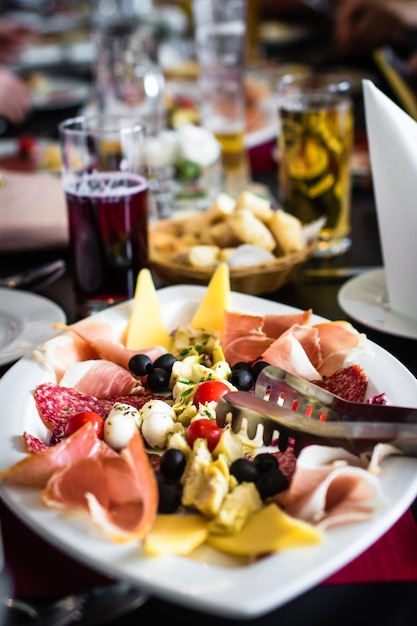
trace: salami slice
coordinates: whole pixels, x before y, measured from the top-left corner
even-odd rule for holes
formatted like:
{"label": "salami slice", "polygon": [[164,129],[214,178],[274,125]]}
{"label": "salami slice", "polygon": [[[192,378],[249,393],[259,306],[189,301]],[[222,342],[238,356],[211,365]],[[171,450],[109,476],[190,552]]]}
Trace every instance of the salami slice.
{"label": "salami slice", "polygon": [[47,428],[52,431],[57,427],[64,426],[73,415],[83,411],[89,411],[96,412],[104,418],[108,413],[113,405],[110,399],[98,399],[78,391],[72,388],[62,387],[53,383],[44,383],[37,386],[34,392],[34,397],[39,416]]}
{"label": "salami slice", "polygon": [[[42,383],[35,388],[34,395],[35,402],[41,420],[52,433],[50,445],[54,445],[63,439],[66,424],[71,417],[82,411],[92,411],[97,413],[105,419],[113,406],[116,402],[126,403],[139,409],[148,401],[159,396],[152,394],[145,394],[138,396],[117,396],[105,399],[99,398],[85,394],[72,388],[60,386],[54,383]],[[28,440],[26,437],[26,446]]]}
{"label": "salami slice", "polygon": [[337,370],[334,374],[323,379],[312,381],[317,385],[344,399],[349,401],[364,402],[368,383],[368,379],[365,370],[360,366],[356,364],[351,366]]}
{"label": "salami slice", "polygon": [[26,451],[29,453],[36,453],[48,448],[48,444],[47,444],[35,436],[27,432],[24,432],[23,437],[25,445]]}

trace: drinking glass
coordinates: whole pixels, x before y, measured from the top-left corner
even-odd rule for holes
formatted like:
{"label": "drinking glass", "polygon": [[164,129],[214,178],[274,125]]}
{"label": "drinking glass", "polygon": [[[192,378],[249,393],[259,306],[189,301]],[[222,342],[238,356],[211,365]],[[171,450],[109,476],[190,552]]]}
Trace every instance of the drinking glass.
{"label": "drinking glass", "polygon": [[211,131],[222,146],[222,159],[226,191],[232,194],[237,194],[247,186],[248,178],[248,159],[245,144],[246,117],[245,94],[246,47],[247,37],[247,0],[193,0],[193,15],[195,30],[195,43],[196,55],[199,65],[200,111],[202,125]]}
{"label": "drinking glass", "polygon": [[146,129],[144,124],[134,116],[95,115],[90,117],[82,116],[63,121],[59,126],[59,132],[62,160],[62,179],[67,203],[72,267],[78,315],[82,317],[123,300],[133,297],[138,272],[148,265],[148,184],[146,176]]}
{"label": "drinking glass", "polygon": [[326,221],[321,231],[316,256],[329,257],[342,254],[351,247],[351,157],[354,122],[352,101],[350,95],[350,82],[338,76],[330,75],[283,75],[278,84],[278,107],[280,122],[279,147],[279,185],[280,199],[284,209],[295,215],[305,224],[324,216]]}

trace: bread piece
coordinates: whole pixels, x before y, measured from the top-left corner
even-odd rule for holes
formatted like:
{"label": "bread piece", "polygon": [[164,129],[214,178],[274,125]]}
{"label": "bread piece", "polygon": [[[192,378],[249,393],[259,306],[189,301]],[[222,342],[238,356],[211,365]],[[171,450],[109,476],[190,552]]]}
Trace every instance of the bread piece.
{"label": "bread piece", "polygon": [[277,249],[277,254],[283,255],[302,250],[306,244],[301,221],[291,214],[286,212],[281,209],[277,209],[273,214],[268,224],[271,231],[276,241]]}
{"label": "bread piece", "polygon": [[273,212],[270,201],[255,194],[249,191],[243,191],[236,200],[235,211],[242,209],[248,209],[260,220],[266,224],[271,217]]}
{"label": "bread piece", "polygon": [[218,262],[218,258],[220,250],[217,246],[201,245],[196,245],[180,252],[173,257],[173,261],[197,267],[203,267],[216,265]]}
{"label": "bread piece", "polygon": [[276,245],[276,241],[267,226],[260,220],[248,209],[241,209],[233,213],[228,220],[232,230],[235,235],[239,240],[239,243],[246,243],[261,247],[271,252],[275,251]]}
{"label": "bread piece", "polygon": [[237,245],[241,242],[240,238],[236,235],[231,225],[230,221],[230,217],[226,220],[222,221],[210,226],[209,231],[210,237],[213,243],[221,248],[233,247]]}
{"label": "bread piece", "polygon": [[212,224],[225,219],[234,211],[235,207],[235,200],[231,196],[226,193],[220,193],[217,197],[213,204],[203,213],[208,223]]}

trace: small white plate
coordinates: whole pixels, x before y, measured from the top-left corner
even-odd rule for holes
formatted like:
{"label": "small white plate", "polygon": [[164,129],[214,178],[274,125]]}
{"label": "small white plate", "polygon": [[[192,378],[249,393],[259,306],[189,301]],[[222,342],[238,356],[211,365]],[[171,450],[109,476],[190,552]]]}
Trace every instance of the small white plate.
{"label": "small white plate", "polygon": [[18,359],[31,351],[34,347],[47,339],[54,334],[53,325],[57,322],[66,322],[66,316],[64,312],[57,304],[39,295],[10,288],[0,288],[0,366]]}
{"label": "small white plate", "polygon": [[350,317],[364,325],[382,332],[407,338],[417,339],[417,321],[406,317],[390,309],[388,299],[384,268],[379,268],[359,275],[345,283],[339,291],[338,296],[339,305]]}

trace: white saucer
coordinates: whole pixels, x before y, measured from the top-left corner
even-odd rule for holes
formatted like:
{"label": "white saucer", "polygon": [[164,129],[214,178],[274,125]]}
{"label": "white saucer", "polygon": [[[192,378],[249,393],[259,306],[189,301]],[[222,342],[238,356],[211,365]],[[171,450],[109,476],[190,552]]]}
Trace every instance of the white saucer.
{"label": "white saucer", "polygon": [[417,339],[417,321],[406,317],[394,311],[389,308],[384,269],[380,268],[362,274],[346,282],[339,291],[338,296],[339,305],[350,317],[364,325],[382,332],[407,338]]}
{"label": "white saucer", "polygon": [[53,325],[57,322],[66,322],[66,314],[58,305],[44,297],[31,293],[9,288],[0,288],[0,365],[4,365],[20,358],[31,351],[34,347],[53,336],[54,332]]}

